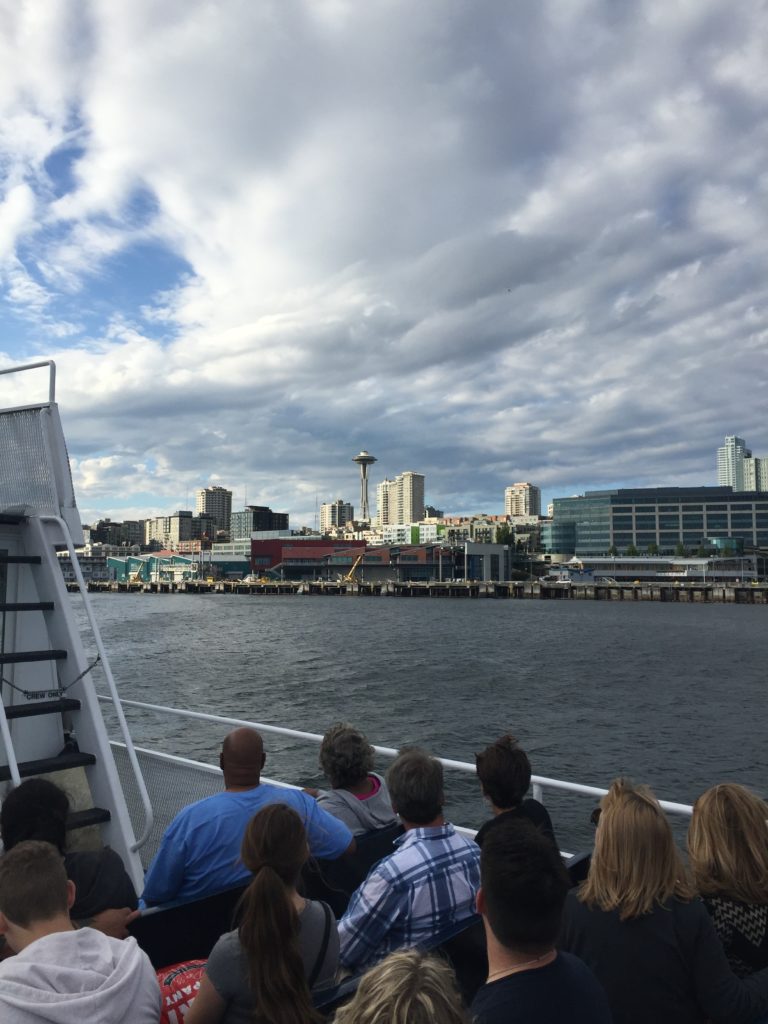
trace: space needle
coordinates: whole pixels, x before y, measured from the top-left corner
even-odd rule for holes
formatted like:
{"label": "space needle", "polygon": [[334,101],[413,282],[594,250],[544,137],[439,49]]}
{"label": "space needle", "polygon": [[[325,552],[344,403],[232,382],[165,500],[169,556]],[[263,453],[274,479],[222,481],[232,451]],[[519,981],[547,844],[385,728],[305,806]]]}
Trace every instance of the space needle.
{"label": "space needle", "polygon": [[366,521],[370,521],[368,494],[368,467],[378,460],[366,450],[363,450],[351,460],[360,466],[361,481],[360,504],[360,519]]}

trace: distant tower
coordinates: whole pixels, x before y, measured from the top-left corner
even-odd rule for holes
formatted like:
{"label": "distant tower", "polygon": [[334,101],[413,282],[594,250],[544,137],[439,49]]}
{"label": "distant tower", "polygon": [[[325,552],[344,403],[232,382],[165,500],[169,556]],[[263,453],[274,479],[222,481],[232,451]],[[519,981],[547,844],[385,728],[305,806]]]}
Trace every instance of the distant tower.
{"label": "distant tower", "polygon": [[351,460],[355,462],[360,466],[361,480],[360,517],[362,521],[370,521],[368,494],[368,476],[367,478],[368,467],[378,460],[366,450],[363,450]]}

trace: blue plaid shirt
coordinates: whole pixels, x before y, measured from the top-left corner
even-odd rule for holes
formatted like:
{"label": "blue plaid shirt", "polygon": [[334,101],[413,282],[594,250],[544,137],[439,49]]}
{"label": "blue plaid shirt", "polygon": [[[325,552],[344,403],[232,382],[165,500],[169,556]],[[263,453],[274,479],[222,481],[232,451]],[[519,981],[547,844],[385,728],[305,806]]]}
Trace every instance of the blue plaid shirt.
{"label": "blue plaid shirt", "polygon": [[480,884],[479,869],[480,849],[474,842],[456,833],[451,824],[441,826],[410,829],[395,842],[396,850],[376,864],[352,897],[347,910],[338,925],[340,941],[340,962],[347,968],[358,969],[381,958],[393,950],[420,944],[448,926],[471,917],[475,912],[475,896]]}

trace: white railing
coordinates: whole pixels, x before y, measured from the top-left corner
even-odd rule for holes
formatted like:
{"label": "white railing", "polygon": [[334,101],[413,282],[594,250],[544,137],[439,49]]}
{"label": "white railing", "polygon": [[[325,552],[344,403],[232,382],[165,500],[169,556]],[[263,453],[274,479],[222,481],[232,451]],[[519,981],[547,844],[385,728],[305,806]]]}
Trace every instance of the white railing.
{"label": "white railing", "polygon": [[[231,727],[251,727],[262,733],[269,733],[320,744],[324,736],[319,734],[231,717],[170,707],[126,699],[119,701],[124,706],[184,718],[201,720]],[[531,780],[533,797],[544,804],[544,791],[558,791],[600,798],[608,792],[607,788],[599,787],[541,776],[533,775]],[[690,816],[693,810],[690,805],[660,799],[660,805],[667,813],[686,816]],[[471,763],[447,758],[437,757],[441,764],[448,768],[475,775],[476,767]],[[399,753],[398,749],[373,744],[374,751],[384,756],[395,757]],[[98,695],[100,700],[112,703],[112,697]]]}

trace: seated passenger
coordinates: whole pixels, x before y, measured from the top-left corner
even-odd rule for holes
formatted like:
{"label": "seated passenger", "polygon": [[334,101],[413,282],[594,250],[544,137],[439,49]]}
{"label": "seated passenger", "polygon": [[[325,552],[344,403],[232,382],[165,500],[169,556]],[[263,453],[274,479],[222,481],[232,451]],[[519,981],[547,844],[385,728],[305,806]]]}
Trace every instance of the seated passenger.
{"label": "seated passenger", "polygon": [[695,803],[688,835],[689,858],[695,885],[712,919],[734,973],[741,978],[768,966],[768,805],[744,787],[736,784],[720,784],[706,791]]}
{"label": "seated passenger", "polygon": [[320,806],[346,824],[355,836],[394,824],[396,820],[385,781],[381,776],[373,772],[374,751],[364,734],[345,722],[331,727],[324,735],[320,751],[320,766],[331,784],[331,791],[320,791],[317,798]]}
{"label": "seated passenger", "polygon": [[306,830],[311,854],[316,857],[334,859],[354,850],[355,842],[348,828],[317,805],[316,801],[301,791],[260,782],[260,774],[266,760],[261,735],[255,729],[237,728],[225,738],[220,757],[224,780],[224,792],[208,797],[182,809],[171,823],[147,872],[142,900],[148,905],[178,900],[198,899],[248,881],[249,872],[240,859],[240,850],[246,828],[253,815],[268,804],[281,803],[292,807],[300,816]]}
{"label": "seated passenger", "polygon": [[392,953],[364,975],[352,1000],[336,1011],[333,1024],[469,1024],[469,1019],[463,1008],[453,972],[446,961],[435,956],[427,956],[416,950],[404,950]]}
{"label": "seated passenger", "polygon": [[527,820],[507,816],[486,835],[481,854],[481,886],[476,900],[486,931],[489,969],[488,980],[473,999],[472,1011],[477,1024],[612,1024],[606,994],[589,969],[576,956],[555,950],[570,880],[555,845]]}
{"label": "seated passenger", "polygon": [[531,778],[531,766],[527,755],[514,736],[508,734],[498,739],[483,751],[475,755],[476,768],[483,795],[489,802],[494,816],[481,827],[474,840],[481,846],[486,835],[497,823],[510,817],[528,819],[556,844],[552,824],[546,808],[537,800],[525,797]]}
{"label": "seated passenger", "polygon": [[124,925],[138,905],[137,894],[118,853],[108,847],[92,850],[66,852],[66,822],[69,809],[67,794],[47,778],[32,778],[23,782],[6,796],[0,809],[0,833],[5,851],[9,851],[24,840],[38,840],[52,843],[63,857],[67,876],[75,884],[75,901],[71,910],[72,919],[81,925],[88,924],[119,939],[128,935]]}
{"label": "seated passenger", "polygon": [[75,897],[75,885],[67,878],[61,855],[50,842],[24,841],[0,857],[0,931],[16,954],[0,962],[0,1019],[5,1024],[33,1024],[107,1021],[111,1024],[157,1024],[161,1007],[160,992],[154,969],[134,939],[117,940],[88,927],[74,928],[69,913]]}
{"label": "seated passenger", "polygon": [[707,910],[692,892],[665,813],[649,789],[617,779],[603,799],[587,881],[568,894],[559,948],[572,952],[590,966],[607,993],[615,1024],[701,1024],[708,1020],[746,1024],[768,1012],[768,969],[740,981],[732,972]]}
{"label": "seated passenger", "polygon": [[227,933],[213,946],[198,993],[185,1017],[185,1024],[236,1024],[253,1021],[286,1021],[309,1024],[317,1019],[312,1009],[310,990],[331,982],[336,972],[339,945],[335,919],[327,905],[302,898],[295,888],[308,855],[307,836],[298,813],[285,805],[273,804],[259,811],[249,824],[242,845],[242,862],[254,876],[239,905],[240,923],[237,930]]}
{"label": "seated passenger", "polygon": [[378,862],[352,896],[347,910],[339,923],[340,960],[345,967],[355,970],[372,963],[394,950],[427,942],[444,928],[474,917],[475,896],[479,883],[479,850],[475,843],[458,834],[443,816],[443,772],[441,763],[422,750],[410,749],[400,754],[390,767],[386,777],[393,805],[406,832],[394,842],[395,851]]}

